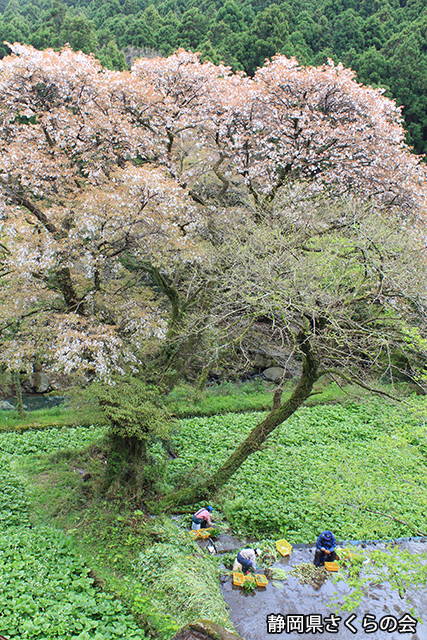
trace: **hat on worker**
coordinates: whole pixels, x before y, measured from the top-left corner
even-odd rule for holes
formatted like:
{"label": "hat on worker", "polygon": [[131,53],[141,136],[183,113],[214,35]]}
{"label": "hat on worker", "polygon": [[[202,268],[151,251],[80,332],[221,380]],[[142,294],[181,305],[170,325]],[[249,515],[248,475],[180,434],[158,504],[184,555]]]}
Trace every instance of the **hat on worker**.
{"label": "hat on worker", "polygon": [[213,508],[212,506],[208,506],[207,509],[208,511],[212,513],[213,509]]}
{"label": "hat on worker", "polygon": [[256,548],[258,549],[255,549],[256,556],[260,556],[262,552],[260,548]]}

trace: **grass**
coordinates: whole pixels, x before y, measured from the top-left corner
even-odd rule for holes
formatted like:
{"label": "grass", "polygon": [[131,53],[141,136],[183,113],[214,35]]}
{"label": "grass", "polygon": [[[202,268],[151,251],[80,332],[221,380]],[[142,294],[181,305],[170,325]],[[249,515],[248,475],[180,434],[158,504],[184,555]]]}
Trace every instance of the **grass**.
{"label": "grass", "polygon": [[[165,403],[174,416],[178,418],[192,417],[196,415],[207,416],[222,414],[230,412],[245,412],[266,410],[271,406],[273,393],[276,385],[262,380],[257,380],[253,382],[237,383],[226,383],[206,388],[203,392],[199,392],[190,385],[181,385],[177,387],[167,396]],[[81,407],[60,405],[49,409],[26,412],[21,420],[17,411],[0,411],[0,431],[9,430],[23,431],[29,429],[57,426],[91,425],[93,421],[89,408],[85,406],[86,414],[82,415]],[[290,394],[290,388],[284,392],[284,398]]]}
{"label": "grass", "polygon": [[[207,387],[201,393],[189,385],[176,386],[166,399],[166,403],[170,411],[178,418],[201,417],[208,416],[223,415],[227,413],[245,413],[271,410],[276,384],[259,378],[255,380],[246,382],[227,382]],[[364,398],[369,397],[369,393],[354,386],[340,387],[334,383],[319,381],[315,386],[312,394],[305,403],[306,406],[315,406],[321,404],[333,404],[346,401],[350,398]],[[282,404],[289,398],[296,384],[295,380],[287,381],[283,384]]]}
{"label": "grass", "polygon": [[[227,382],[207,387],[201,392],[191,385],[185,384],[175,387],[165,399],[165,404],[176,418],[184,418],[223,415],[227,413],[246,413],[271,410],[276,384],[260,378],[249,382]],[[24,417],[20,419],[17,411],[0,411],[0,431],[14,430],[19,431],[56,426],[93,425],[95,417],[90,413],[90,407],[86,405],[84,414],[79,406],[72,403],[68,405],[63,404],[48,409],[24,412]],[[356,399],[366,399],[370,396],[369,392],[348,385],[342,389],[334,383],[319,381],[304,406],[313,406],[338,403]],[[295,381],[286,381],[283,388],[282,402],[289,398],[295,385]],[[385,385],[385,391],[390,389]]]}
{"label": "grass", "polygon": [[149,592],[153,605],[165,615],[173,609],[176,622],[182,625],[200,618],[212,620],[224,626],[230,625],[230,621],[218,587],[218,566],[216,561],[207,553],[199,548],[191,539],[187,531],[179,530],[176,525],[165,519],[161,519],[156,526],[157,541],[140,553],[136,569],[136,573]]}
{"label": "grass", "polygon": [[19,431],[24,431],[28,429],[33,429],[57,426],[71,426],[82,423],[78,418],[77,413],[70,408],[63,405],[59,405],[54,407],[29,412],[25,411],[22,420],[19,416],[18,412],[14,410],[4,411],[0,411],[0,431],[8,431],[12,430]]}
{"label": "grass", "polygon": [[272,403],[272,392],[276,385],[260,380],[251,382],[239,383],[228,383],[207,387],[201,393],[189,385],[181,385],[175,388],[167,397],[166,402],[170,410],[176,417],[183,418],[197,415],[204,416],[223,414],[229,412],[240,412],[266,410]]}

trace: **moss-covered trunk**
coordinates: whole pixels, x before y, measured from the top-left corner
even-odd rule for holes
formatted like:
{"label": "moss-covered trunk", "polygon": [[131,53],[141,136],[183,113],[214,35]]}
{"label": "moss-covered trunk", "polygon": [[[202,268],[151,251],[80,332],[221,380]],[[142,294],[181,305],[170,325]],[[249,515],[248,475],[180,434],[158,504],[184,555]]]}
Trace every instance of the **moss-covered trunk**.
{"label": "moss-covered trunk", "polygon": [[115,482],[125,485],[133,486],[138,484],[141,476],[147,463],[147,456],[146,441],[136,437],[123,437],[114,432],[109,435],[110,447],[107,460],[106,477],[106,488]]}
{"label": "moss-covered trunk", "polygon": [[270,412],[267,417],[254,428],[247,437],[235,450],[218,470],[198,486],[187,489],[166,497],[161,506],[165,508],[193,503],[206,498],[217,491],[226,484],[251,454],[257,451],[275,429],[286,420],[303,404],[310,394],[314,383],[318,378],[318,358],[311,350],[308,342],[304,342],[301,346],[303,354],[303,364],[301,377],[290,398],[282,405]]}

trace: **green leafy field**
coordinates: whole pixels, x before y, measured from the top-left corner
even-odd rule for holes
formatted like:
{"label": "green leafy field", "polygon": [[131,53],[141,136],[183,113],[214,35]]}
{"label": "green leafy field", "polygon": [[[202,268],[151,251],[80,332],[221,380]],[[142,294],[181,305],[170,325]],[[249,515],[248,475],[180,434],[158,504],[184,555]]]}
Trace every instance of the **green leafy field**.
{"label": "green leafy field", "polygon": [[75,550],[70,537],[53,527],[32,525],[29,518],[28,502],[23,483],[13,470],[20,458],[35,453],[52,452],[61,448],[80,447],[102,434],[101,430],[73,429],[50,429],[43,431],[29,431],[22,435],[14,433],[0,434],[0,632],[10,638],[45,640],[51,638],[62,640],[101,640],[127,638],[142,640],[145,635],[119,600],[95,587],[94,581],[89,575],[89,570]]}
{"label": "green leafy field", "polygon": [[[382,539],[421,534],[427,531],[427,468],[426,463],[427,441],[423,424],[414,412],[377,402],[360,405],[355,404],[302,408],[277,431],[265,448],[248,459],[217,502],[217,507],[225,512],[235,532],[257,535],[284,536],[293,543],[314,541],[322,529],[331,528],[341,540]],[[169,464],[169,482],[188,481],[188,473],[195,468],[189,479],[196,482],[198,475],[216,468],[260,419],[263,414],[229,414],[210,418],[197,418],[181,421],[182,429],[176,439],[179,457]]]}
{"label": "green leafy field", "polygon": [[0,533],[0,560],[2,568],[0,575],[0,629],[10,638],[47,638],[89,640],[100,640],[122,638],[141,639],[145,637],[132,617],[124,609],[123,605],[112,596],[102,592],[93,586],[93,579],[88,576],[88,569],[74,551],[69,538],[59,531],[51,528],[39,528],[35,530],[22,527]]}
{"label": "green leafy field", "polygon": [[[110,516],[96,496],[81,504],[82,479],[73,471],[74,465],[85,464],[85,447],[104,438],[104,428],[61,428],[0,432],[0,632],[10,638],[93,640],[146,637],[129,611],[140,615],[159,638],[169,639],[183,623],[200,612],[224,625],[229,619],[219,593],[215,561],[198,549],[186,534],[165,518],[150,519],[141,511],[112,506]],[[225,515],[234,532],[268,538],[286,537],[291,543],[312,542],[323,528],[331,528],[340,540],[385,539],[426,533],[427,527],[427,438],[421,413],[375,401],[357,404],[323,405],[302,408],[276,432],[263,449],[249,458],[229,485],[214,499],[215,515]],[[226,415],[182,420],[171,444],[180,456],[159,468],[166,468],[165,487],[197,481],[200,476],[216,468],[264,415],[232,413]],[[99,570],[111,587],[129,606],[98,588],[88,568]],[[158,443],[151,452],[159,459],[162,454]],[[57,523],[69,530],[67,535],[53,525]],[[123,575],[122,583],[115,572],[118,568]]]}
{"label": "green leafy field", "polygon": [[[67,427],[0,433],[0,632],[11,638],[23,638],[73,640],[144,639],[147,634],[160,640],[168,640],[185,624],[202,615],[214,621],[230,627],[229,616],[219,590],[217,562],[197,546],[187,533],[166,518],[151,518],[139,510],[97,494],[96,488],[82,482],[79,467],[89,468],[95,476],[103,463],[92,454],[103,450],[104,428]],[[159,444],[152,449],[152,455],[162,456]],[[143,631],[128,611],[136,615]],[[98,589],[100,583],[106,590]]]}

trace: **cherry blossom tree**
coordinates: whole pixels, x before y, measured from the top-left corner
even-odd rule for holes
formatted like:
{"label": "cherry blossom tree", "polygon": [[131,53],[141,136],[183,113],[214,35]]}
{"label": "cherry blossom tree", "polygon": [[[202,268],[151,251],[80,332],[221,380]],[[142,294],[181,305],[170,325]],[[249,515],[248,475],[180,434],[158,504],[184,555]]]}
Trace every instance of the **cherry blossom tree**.
{"label": "cherry blossom tree", "polygon": [[169,57],[137,61],[130,73],[104,70],[93,57],[69,50],[43,52],[16,44],[11,46],[13,54],[0,61],[0,165],[2,276],[0,329],[3,342],[3,364],[15,368],[30,368],[35,352],[67,371],[83,368],[90,376],[137,365],[142,349],[153,350],[163,338],[178,336],[179,322],[207,288],[202,278],[213,218],[231,221],[237,214],[229,204],[235,195],[258,225],[273,212],[290,184],[301,184],[300,199],[321,192],[336,196],[353,192],[386,205],[396,205],[405,217],[424,215],[426,184],[425,168],[405,145],[399,109],[379,91],[357,84],[351,71],[330,64],[319,68],[305,68],[280,55],[250,79],[223,66],[200,61],[197,55],[181,51]]}
{"label": "cherry blossom tree", "polygon": [[355,81],[353,71],[332,63],[316,68],[299,66],[296,60],[278,55],[256,72],[252,82],[242,77],[228,78],[228,90],[222,93],[221,116],[216,132],[218,153],[229,176],[238,173],[244,180],[258,204],[271,202],[281,188],[289,182],[304,181],[307,191],[340,195],[353,192],[363,197],[374,198],[382,204],[392,204],[425,210],[426,169],[420,158],[411,153],[404,141],[401,112],[394,102],[384,96],[382,90],[364,86]]}
{"label": "cherry blossom tree", "polygon": [[151,86],[132,75],[106,71],[92,58],[69,50],[39,52],[31,48],[15,45],[15,55],[2,60],[0,76],[0,142],[1,146],[0,187],[2,194],[2,238],[4,270],[0,326],[5,344],[1,359],[10,368],[30,368],[33,354],[54,357],[55,364],[68,372],[80,367],[94,375],[107,376],[110,369],[123,370],[124,363],[137,364],[137,352],[153,339],[159,340],[166,332],[166,319],[151,288],[131,275],[123,260],[129,254],[149,270],[161,267],[167,274],[176,265],[200,258],[194,239],[200,222],[200,207],[164,168],[167,151],[151,125],[143,126],[128,109],[132,100],[147,112],[160,99]]}
{"label": "cherry blossom tree", "polygon": [[425,209],[427,186],[425,167],[405,144],[400,110],[378,90],[357,84],[351,71],[332,64],[307,69],[280,55],[250,78],[181,50],[166,59],[138,60],[130,73],[104,70],[94,58],[68,49],[40,51],[15,43],[12,55],[0,60],[0,355],[0,364],[15,373],[31,371],[35,358],[68,373],[80,371],[93,380],[134,369],[165,346],[161,367],[180,373],[188,360],[198,354],[208,363],[207,346],[236,345],[247,351],[262,320],[269,338],[287,345],[289,353],[302,359],[302,374],[289,400],[275,408],[204,483],[171,500],[176,503],[207,496],[225,483],[241,465],[309,396],[316,381],[326,373],[362,382],[369,371],[378,375],[393,370],[392,349],[404,354],[414,369],[423,362],[416,346],[425,340]]}

